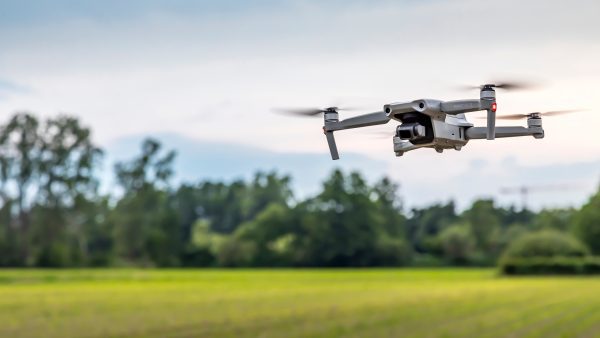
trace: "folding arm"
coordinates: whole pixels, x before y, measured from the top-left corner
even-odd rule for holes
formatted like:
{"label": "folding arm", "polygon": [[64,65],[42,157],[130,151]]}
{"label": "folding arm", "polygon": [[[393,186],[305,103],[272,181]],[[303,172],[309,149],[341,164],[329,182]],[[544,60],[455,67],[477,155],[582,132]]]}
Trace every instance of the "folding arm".
{"label": "folding arm", "polygon": [[[495,137],[498,138],[514,137],[527,136],[532,136],[536,138],[544,138],[544,130],[540,127],[529,127],[529,128],[518,126],[510,126],[506,127],[495,127]],[[465,135],[467,139],[487,139],[487,127],[471,127],[466,129]]]}
{"label": "folding arm", "polygon": [[356,128],[364,127],[388,123],[390,120],[383,111],[361,115],[340,121],[334,120],[337,116],[337,112],[334,112],[332,120],[326,112],[325,117],[325,124],[323,128],[329,148],[332,159],[335,160],[339,159],[339,156],[333,133],[335,131]]}
{"label": "folding arm", "polygon": [[335,131],[340,130],[357,128],[370,126],[384,124],[388,123],[391,119],[382,111],[379,112],[371,113],[349,118],[341,121],[333,122],[325,122],[324,131]]}
{"label": "folding arm", "polygon": [[446,101],[441,103],[440,107],[441,111],[447,114],[452,115],[463,113],[479,111],[485,109],[481,104],[481,100],[457,100],[453,101]]}
{"label": "folding arm", "polygon": [[447,114],[454,115],[461,113],[471,112],[483,110],[487,110],[487,134],[486,138],[493,141],[495,133],[496,108],[495,97],[495,92],[491,89],[485,89],[481,91],[481,100],[462,100],[442,102],[440,107],[441,111]]}

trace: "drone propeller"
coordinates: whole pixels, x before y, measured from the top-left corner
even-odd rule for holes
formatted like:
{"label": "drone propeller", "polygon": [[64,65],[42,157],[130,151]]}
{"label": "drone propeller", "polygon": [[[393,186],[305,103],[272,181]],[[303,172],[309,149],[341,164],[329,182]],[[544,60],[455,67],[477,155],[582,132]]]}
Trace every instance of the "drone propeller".
{"label": "drone propeller", "polygon": [[337,107],[328,107],[326,108],[276,108],[272,110],[276,112],[281,113],[288,115],[305,116],[317,116],[322,113],[328,112],[347,111],[356,110],[356,108],[350,107],[345,107],[341,108]]}
{"label": "drone propeller", "polygon": [[521,90],[532,89],[538,86],[531,83],[520,81],[501,81],[499,82],[489,83],[484,85],[476,86],[463,86],[462,89],[478,89],[480,90],[486,87],[490,88],[494,88],[501,89],[509,91],[514,90]]}
{"label": "drone propeller", "polygon": [[[323,114],[326,123],[334,121],[338,122],[338,111],[343,110],[352,110],[356,109],[347,107],[341,108],[333,106],[332,107],[322,108],[286,108],[272,109],[276,112],[291,115],[313,117]],[[339,159],[339,156],[336,144],[332,130],[324,130],[326,138],[332,159],[335,160]]]}
{"label": "drone propeller", "polygon": [[[576,112],[581,112],[586,110],[578,109],[572,110],[564,110],[554,111],[542,112],[538,112],[527,114],[517,114],[505,115],[497,116],[496,119],[505,120],[516,120],[538,116],[555,116],[564,115]],[[478,119],[485,119],[485,117],[478,117]]]}

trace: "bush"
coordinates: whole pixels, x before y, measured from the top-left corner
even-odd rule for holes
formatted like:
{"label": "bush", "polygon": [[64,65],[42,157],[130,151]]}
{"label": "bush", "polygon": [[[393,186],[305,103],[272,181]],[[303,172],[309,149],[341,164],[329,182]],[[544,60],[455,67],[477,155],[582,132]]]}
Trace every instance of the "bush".
{"label": "bush", "polygon": [[583,206],[580,211],[578,211],[574,217],[574,232],[577,237],[590,248],[595,255],[600,255],[600,191],[590,199],[588,203]]}
{"label": "bush", "polygon": [[593,257],[558,257],[546,258],[542,257],[522,258],[505,258],[500,261],[500,272],[507,275],[545,275],[568,274],[600,274],[600,257]]}
{"label": "bush", "polygon": [[382,236],[377,241],[375,249],[375,260],[374,264],[380,266],[399,266],[406,265],[410,262],[412,255],[412,250],[405,240],[398,238],[394,238],[386,236]]}
{"label": "bush", "polygon": [[447,262],[443,260],[437,256],[429,254],[415,254],[412,259],[410,265],[414,267],[443,267],[448,266]]}
{"label": "bush", "polygon": [[475,250],[475,239],[468,226],[455,225],[445,229],[439,234],[438,239],[445,259],[454,264],[466,264],[470,259],[472,257]]}
{"label": "bush", "polygon": [[256,244],[252,242],[233,237],[228,237],[222,242],[221,242],[216,251],[216,259],[219,265],[223,267],[246,267],[252,265],[256,252]]}
{"label": "bush", "polygon": [[582,257],[589,254],[589,250],[580,242],[575,238],[570,235],[556,231],[550,230],[541,231],[527,234],[520,237],[510,244],[503,254],[503,259],[520,258],[528,258],[539,257],[543,258],[560,257]]}
{"label": "bush", "polygon": [[499,265],[501,272],[508,275],[527,274],[587,274],[600,273],[600,258],[586,257],[590,252],[584,245],[575,238],[568,234],[552,230],[545,230],[537,232],[526,234],[520,237],[508,246],[501,259]]}

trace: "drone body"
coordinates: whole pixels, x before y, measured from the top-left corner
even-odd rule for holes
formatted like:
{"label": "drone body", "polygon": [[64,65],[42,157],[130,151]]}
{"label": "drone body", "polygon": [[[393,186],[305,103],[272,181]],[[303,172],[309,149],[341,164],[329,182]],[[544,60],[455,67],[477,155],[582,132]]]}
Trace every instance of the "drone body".
{"label": "drone body", "polygon": [[[334,107],[323,109],[297,110],[291,112],[297,114],[315,116],[323,113],[324,119],[323,129],[328,143],[332,159],[336,161],[339,157],[333,133],[337,131],[386,124],[392,120],[400,122],[393,136],[393,148],[396,156],[402,156],[405,152],[421,148],[431,148],[440,153],[447,149],[461,150],[470,140],[479,139],[485,139],[492,140],[496,138],[531,136],[537,139],[543,138],[542,114],[553,115],[567,113],[572,111],[562,111],[501,116],[500,119],[516,119],[527,118],[527,127],[517,126],[495,127],[497,103],[494,88],[513,89],[519,86],[512,84],[504,84],[500,85],[488,84],[480,87],[480,99],[445,101],[429,99],[422,99],[409,102],[385,104],[382,111],[339,120],[338,108]],[[476,127],[466,119],[465,113],[487,110],[487,127]]]}
{"label": "drone body", "polygon": [[544,132],[541,121],[541,114],[529,114],[527,121],[527,128],[518,126],[510,127],[495,127],[494,115],[488,117],[488,127],[475,127],[465,118],[465,113],[488,109],[488,114],[495,113],[496,105],[495,101],[491,104],[474,100],[452,101],[446,102],[434,100],[419,100],[408,103],[392,104],[384,106],[385,111],[387,116],[402,123],[397,128],[393,139],[394,143],[394,150],[397,156],[401,156],[407,151],[425,147],[432,148],[441,153],[445,149],[460,150],[469,140],[486,138],[490,140],[503,137],[532,136],[536,138],[544,138]]}

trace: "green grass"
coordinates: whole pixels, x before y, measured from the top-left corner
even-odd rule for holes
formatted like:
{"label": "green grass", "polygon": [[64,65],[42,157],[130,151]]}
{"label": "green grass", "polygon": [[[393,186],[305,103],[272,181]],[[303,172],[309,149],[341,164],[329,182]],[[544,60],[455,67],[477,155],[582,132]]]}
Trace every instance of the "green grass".
{"label": "green grass", "polygon": [[592,277],[561,277],[509,278],[497,277],[495,270],[427,269],[371,270],[63,270],[0,270],[0,337],[355,337],[600,337],[600,279]]}

